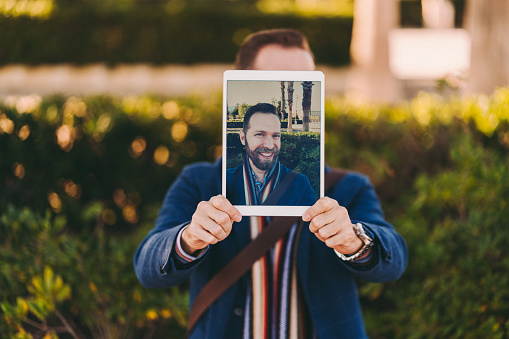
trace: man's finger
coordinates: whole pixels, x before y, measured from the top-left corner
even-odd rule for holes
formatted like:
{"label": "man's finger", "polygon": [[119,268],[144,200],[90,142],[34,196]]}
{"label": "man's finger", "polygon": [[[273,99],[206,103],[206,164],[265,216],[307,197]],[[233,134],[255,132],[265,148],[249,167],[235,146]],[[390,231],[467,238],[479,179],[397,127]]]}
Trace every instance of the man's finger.
{"label": "man's finger", "polygon": [[[232,222],[232,220],[228,214],[220,210],[216,209],[214,209],[214,210],[210,212],[208,216],[211,223],[213,223],[219,227],[224,233],[226,237],[230,232],[232,227],[233,220]],[[218,229],[217,231],[218,235],[221,233]],[[214,235],[213,230],[208,230],[212,233],[213,233]]]}
{"label": "man's finger", "polygon": [[200,225],[199,227],[195,227],[193,228],[189,227],[185,229],[182,235],[182,239],[183,241],[182,245],[188,249],[183,248],[186,253],[191,254],[196,250],[205,248],[208,245],[217,243],[217,239]]}
{"label": "man's finger", "polygon": [[319,229],[332,223],[335,221],[335,217],[334,213],[330,213],[333,211],[331,210],[327,211],[327,212],[319,214],[313,218],[312,219],[309,225],[310,230],[312,233],[316,233]]}
{"label": "man's finger", "polygon": [[[192,220],[212,234],[216,235],[220,240],[224,239],[230,232],[233,223],[230,217],[227,213],[220,210],[213,206],[211,202],[201,202],[198,207],[200,210],[200,212],[194,214]],[[216,228],[212,226],[218,226]]]}
{"label": "man's finger", "polygon": [[338,234],[339,230],[337,226],[333,224],[329,224],[320,228],[317,232],[320,236],[323,239],[327,239]]}
{"label": "man's finger", "polygon": [[230,218],[234,221],[239,222],[241,221],[242,217],[241,213],[230,203],[228,199],[221,195],[216,195],[218,196],[215,196],[210,199],[210,203],[217,209],[222,211],[228,214]]}
{"label": "man's finger", "polygon": [[344,240],[340,234],[336,234],[326,239],[324,242],[326,245],[327,246],[331,248],[335,248],[335,247],[344,245]]}
{"label": "man's finger", "polygon": [[198,229],[194,231],[194,235],[195,239],[193,239],[194,241],[198,242],[202,241],[205,245],[204,247],[211,244],[215,244],[220,240],[204,228],[198,228]]}
{"label": "man's finger", "polygon": [[322,197],[322,198],[318,200],[315,204],[305,211],[302,217],[303,221],[307,222],[308,221],[312,220],[313,218],[319,214],[326,212],[332,209],[337,203],[336,201],[328,197]]}
{"label": "man's finger", "polygon": [[201,224],[202,228],[206,230],[209,233],[213,235],[216,239],[220,241],[226,238],[230,232],[231,230],[231,222],[227,214],[221,212],[225,217],[226,215],[225,219],[227,219],[227,224],[219,224],[216,220],[212,219],[207,220]]}

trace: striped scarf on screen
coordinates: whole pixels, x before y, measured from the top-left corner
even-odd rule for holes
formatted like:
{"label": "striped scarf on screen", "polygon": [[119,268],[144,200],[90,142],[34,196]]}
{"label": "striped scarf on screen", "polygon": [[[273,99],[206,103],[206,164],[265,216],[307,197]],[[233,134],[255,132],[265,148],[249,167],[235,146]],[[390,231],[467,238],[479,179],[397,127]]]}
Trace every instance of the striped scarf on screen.
{"label": "striped scarf on screen", "polygon": [[[251,282],[248,289],[244,319],[244,328],[243,339],[295,339],[308,338],[311,333],[310,329],[306,329],[306,325],[311,323],[304,314],[303,297],[300,295],[296,269],[296,246],[299,236],[300,228],[295,225],[286,236],[279,240],[269,252],[254,263],[251,272]],[[277,161],[275,167],[269,172],[264,184],[258,193],[248,159],[244,160],[244,181],[246,205],[261,205],[279,181],[280,165]],[[251,236],[252,240],[257,237],[269,223],[269,217],[250,217]]]}

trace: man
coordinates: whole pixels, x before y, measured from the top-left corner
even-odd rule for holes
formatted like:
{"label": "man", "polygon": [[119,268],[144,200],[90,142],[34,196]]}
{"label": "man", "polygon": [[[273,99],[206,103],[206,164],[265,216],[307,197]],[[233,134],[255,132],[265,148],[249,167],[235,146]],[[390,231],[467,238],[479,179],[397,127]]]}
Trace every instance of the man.
{"label": "man", "polygon": [[[227,170],[226,180],[227,184],[227,197],[233,205],[261,205],[268,196],[291,170],[280,164],[278,157],[281,147],[281,125],[275,105],[264,103],[259,103],[250,107],[246,112],[243,123],[243,128],[239,133],[241,143],[245,146],[246,155],[242,164]],[[315,193],[309,181],[305,175],[299,174],[278,201],[277,205],[290,206],[312,206],[316,201]]]}
{"label": "man", "polygon": [[[407,252],[405,241],[384,218],[380,204],[373,187],[365,176],[350,171],[325,197],[320,199],[304,213],[302,219],[308,223],[296,243],[292,244],[291,233],[283,241],[295,249],[296,256],[283,276],[272,270],[266,271],[266,282],[272,282],[272,286],[292,286],[290,300],[298,299],[296,303],[283,299],[286,288],[273,289],[273,303],[264,307],[254,302],[252,292],[260,288],[260,283],[253,280],[248,273],[224,293],[202,317],[191,334],[191,338],[296,338],[304,326],[307,337],[332,338],[366,338],[355,282],[355,277],[374,282],[383,282],[398,279],[406,268]],[[190,279],[190,301],[192,305],[198,293],[213,276],[250,242],[249,225],[250,219],[243,218],[227,199],[221,196],[221,158],[214,164],[197,164],[186,167],[167,193],[154,229],[147,236],[140,245],[135,256],[135,271],[142,284],[148,287],[170,287]],[[314,61],[304,36],[294,30],[274,30],[260,32],[248,37],[237,57],[238,68],[270,70],[314,70]],[[260,310],[271,314],[268,324],[259,319]],[[277,247],[269,255],[276,253]]]}

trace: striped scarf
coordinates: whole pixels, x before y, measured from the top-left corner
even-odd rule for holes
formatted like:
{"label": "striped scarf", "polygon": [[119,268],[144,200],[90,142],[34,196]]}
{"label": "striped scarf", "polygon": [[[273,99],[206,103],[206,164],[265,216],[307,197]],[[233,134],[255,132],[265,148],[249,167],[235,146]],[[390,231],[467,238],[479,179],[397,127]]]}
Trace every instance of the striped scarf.
{"label": "striped scarf", "polygon": [[261,205],[268,196],[279,182],[280,170],[281,165],[277,159],[272,169],[269,170],[265,177],[265,182],[261,184],[256,182],[253,176],[253,172],[251,168],[248,156],[245,156],[243,164],[243,176],[245,191],[244,189],[246,205]]}
{"label": "striped scarf", "polygon": [[[243,339],[296,339],[307,338],[305,324],[310,322],[305,320],[303,315],[302,298],[299,294],[296,270],[296,252],[300,229],[296,224],[286,236],[279,240],[269,252],[254,263],[251,272],[251,283],[248,289],[244,319],[244,330]],[[257,205],[263,202],[279,182],[280,165],[278,160],[273,169],[269,171],[265,179],[265,184],[258,190],[255,183],[247,156],[244,162],[244,181],[246,204]],[[270,221],[268,217],[250,217],[251,239],[256,238]]]}

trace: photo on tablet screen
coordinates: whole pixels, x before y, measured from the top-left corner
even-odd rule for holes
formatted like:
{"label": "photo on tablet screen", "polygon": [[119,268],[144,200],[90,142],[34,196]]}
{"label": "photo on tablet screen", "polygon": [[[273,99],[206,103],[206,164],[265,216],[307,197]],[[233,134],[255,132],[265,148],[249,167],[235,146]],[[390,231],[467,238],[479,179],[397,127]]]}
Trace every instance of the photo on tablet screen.
{"label": "photo on tablet screen", "polygon": [[323,100],[323,76],[322,72],[280,71],[226,71],[224,77],[223,138],[223,194],[243,215],[284,216],[302,215],[305,210],[323,196],[323,130],[324,123]]}

